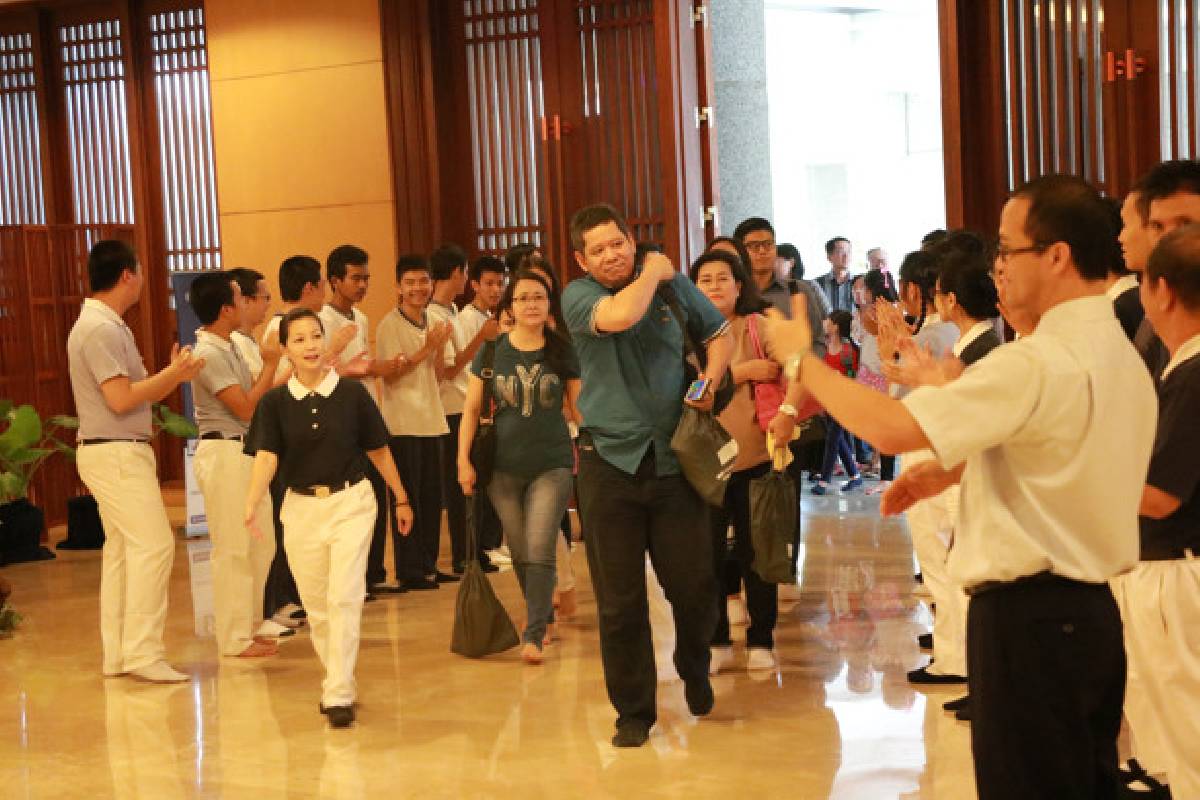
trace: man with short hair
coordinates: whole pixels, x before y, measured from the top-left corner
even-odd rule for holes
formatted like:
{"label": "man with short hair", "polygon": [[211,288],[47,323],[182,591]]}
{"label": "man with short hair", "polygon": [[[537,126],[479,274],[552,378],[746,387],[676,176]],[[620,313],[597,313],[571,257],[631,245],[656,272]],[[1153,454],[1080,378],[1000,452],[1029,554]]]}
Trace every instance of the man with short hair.
{"label": "man with short hair", "polygon": [[[370,282],[369,257],[366,251],[354,245],[347,244],[333,248],[326,260],[326,277],[330,290],[330,298],[318,314],[328,340],[350,336],[348,345],[337,354],[334,365],[340,375],[360,381],[378,404],[378,394],[374,378],[393,374],[398,367],[397,360],[372,360],[369,343],[369,320],[358,306],[366,297]],[[367,561],[366,584],[368,588],[367,600],[373,599],[374,593],[398,593],[400,587],[387,584],[384,564],[388,521],[387,484],[382,476],[368,458],[365,469],[376,499],[377,511]]]}
{"label": "man with short hair", "polygon": [[854,305],[853,296],[853,282],[851,278],[849,265],[852,257],[852,247],[850,241],[844,237],[836,236],[826,241],[825,250],[831,267],[830,272],[815,279],[814,282],[825,294],[832,310],[844,310],[852,313]]}
{"label": "man with short hair", "polygon": [[440,392],[449,432],[443,436],[441,446],[442,494],[451,542],[453,575],[461,575],[466,559],[466,500],[457,479],[457,458],[458,434],[465,402],[469,374],[467,368],[488,337],[495,338],[499,331],[496,322],[486,322],[477,328],[472,323],[470,333],[454,300],[465,292],[468,278],[466,253],[457,245],[445,244],[434,251],[430,258],[431,274],[434,282],[433,295],[427,310],[431,320],[450,324],[451,335],[442,372]]}
{"label": "man with short hair", "polygon": [[[672,608],[675,622],[675,667],[683,680],[689,710],[698,717],[709,713],[715,700],[709,680],[710,643],[716,622],[717,589],[709,540],[696,535],[707,523],[704,503],[685,479],[670,444],[685,403],[706,411],[714,405],[712,390],[725,375],[733,350],[727,322],[686,276],[677,272],[665,254],[648,253],[639,272],[634,269],[635,246],[624,218],[611,206],[600,204],[577,210],[569,225],[576,262],[587,275],[572,282],[563,294],[563,310],[584,375],[579,406],[585,421],[579,439],[578,493],[588,559],[599,610],[602,659],[609,697],[618,714],[614,746],[641,747],[656,719],[656,672],[647,605],[645,567],[647,552]],[[685,400],[684,333],[705,349],[708,389],[699,400]]]}
{"label": "man with short hair", "polygon": [[[750,273],[763,298],[785,317],[791,317],[791,297],[797,290],[805,295],[810,323],[813,327],[814,340],[820,339],[823,331],[823,322],[830,309],[825,293],[809,281],[802,279],[792,279],[786,286],[779,280],[776,269],[778,254],[774,228],[767,219],[759,217],[751,217],[741,222],[735,229],[733,238],[741,242],[749,254],[751,263],[745,266]],[[819,346],[824,353],[823,339]]]}
{"label": "man with short hair", "polygon": [[[1138,195],[1138,208],[1145,223],[1148,245],[1151,250],[1163,236],[1180,227],[1200,222],[1200,160],[1175,160],[1161,163],[1149,171],[1133,189]],[[1169,361],[1169,353],[1147,319],[1143,320],[1133,341],[1156,381]],[[1137,266],[1129,266],[1136,271]]]}
{"label": "man with short hair", "polygon": [[193,378],[205,365],[189,348],[173,347],[169,365],[155,375],[148,375],[132,333],[121,317],[141,299],[145,275],[133,249],[124,242],[105,239],[91,248],[87,264],[90,292],[67,339],[70,382],[78,417],[76,465],[82,481],[96,500],[106,534],[100,578],[100,629],[104,677],[130,675],[152,682],[182,682],[189,677],[167,665],[162,639],[175,541],[162,499],[153,450],[148,442],[153,434],[151,405],[169,396],[180,384]]}
{"label": "man with short hair", "polygon": [[1047,176],[1026,184],[1007,201],[1001,216],[996,264],[1008,307],[1038,323],[1030,335],[997,349],[945,386],[919,388],[900,401],[842,377],[808,352],[807,327],[800,322],[777,324],[774,337],[778,353],[794,352],[787,369],[848,428],[888,453],[932,449],[937,457],[904,472],[885,494],[881,510],[892,515],[961,481],[961,506],[947,568],[969,593],[968,639],[972,742],[979,799],[1116,797],[1117,749],[1125,675],[1121,622],[1108,582],[1137,562],[1137,515],[1156,419],[1153,384],[1116,320],[1103,288],[1117,231],[1099,193],[1076,176]]}
{"label": "man with short hair", "polygon": [[1144,318],[1138,283],[1138,275],[1144,271],[1151,247],[1145,219],[1141,214],[1139,193],[1135,189],[1127,195],[1118,212],[1120,227],[1119,243],[1120,255],[1115,254],[1110,267],[1105,294],[1113,302],[1114,310],[1128,338],[1134,342]]}
{"label": "man with short hair", "polygon": [[[257,380],[251,378],[249,367],[230,338],[241,323],[243,299],[239,285],[228,272],[215,271],[197,275],[189,289],[189,302],[203,326],[197,331],[196,357],[204,359],[204,366],[192,381],[192,394],[199,439],[192,464],[203,498],[212,551],[216,639],[219,655],[248,658],[274,655],[277,651],[273,639],[262,634],[263,610],[261,600],[275,548],[275,538],[253,537],[245,524],[245,503],[254,460],[243,453],[243,444],[259,400],[273,386],[273,375],[281,353],[277,342],[264,352],[264,365]],[[267,530],[271,509],[265,496],[257,509],[258,529]]]}
{"label": "man with short hair", "polygon": [[240,309],[240,323],[231,338],[250,371],[252,380],[257,380],[263,368],[263,362],[260,345],[253,332],[267,317],[272,298],[270,289],[262,273],[248,268],[235,268],[229,271],[230,277],[238,284],[243,300]]}
{"label": "man with short hair", "polygon": [[383,378],[380,405],[391,436],[389,445],[412,506],[414,519],[410,535],[402,536],[393,518],[393,543],[397,581],[404,591],[434,590],[453,577],[437,570],[441,521],[441,439],[448,431],[439,385],[447,346],[452,330],[448,323],[433,321],[427,310],[433,291],[429,264],[422,256],[410,255],[400,257],[395,271],[399,304],[380,321],[375,339],[379,358],[399,360],[395,373]]}
{"label": "man with short hair", "polygon": [[1142,764],[1151,773],[1164,771],[1173,798],[1200,797],[1200,716],[1195,711],[1200,704],[1200,567],[1200,423],[1195,412],[1200,408],[1200,225],[1190,224],[1164,235],[1150,256],[1140,289],[1146,316],[1171,355],[1158,384],[1159,403],[1158,426],[1140,509],[1140,564],[1122,578],[1124,633],[1131,675],[1138,675],[1138,704],[1125,706],[1133,737],[1154,743],[1156,762]]}

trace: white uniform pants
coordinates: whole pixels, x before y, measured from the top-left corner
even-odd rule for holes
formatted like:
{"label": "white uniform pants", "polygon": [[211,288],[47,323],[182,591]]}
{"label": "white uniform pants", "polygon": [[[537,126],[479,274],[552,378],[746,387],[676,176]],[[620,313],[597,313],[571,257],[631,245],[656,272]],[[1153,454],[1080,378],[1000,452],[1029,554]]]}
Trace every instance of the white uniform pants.
{"label": "white uniform pants", "polygon": [[289,491],[284,498],[281,515],[284,531],[284,545],[310,626],[313,645],[326,671],[321,701],[326,707],[348,705],[356,699],[354,672],[359,646],[361,615],[365,592],[365,567],[377,509],[375,496],[370,482],[364,479],[350,488],[323,498],[303,496]]}
{"label": "white uniform pants", "polygon": [[[968,598],[961,586],[949,577],[947,559],[958,512],[959,488],[953,485],[941,494],[914,504],[907,513],[907,521],[914,549],[919,562],[924,583],[936,604],[933,631],[934,648],[933,661],[928,671],[934,674],[966,676],[966,626]],[[903,456],[903,468],[908,469],[918,463],[932,459],[933,455],[928,450]]]}
{"label": "white uniform pants", "polygon": [[168,603],[168,585],[176,545],[163,503],[153,450],[148,444],[115,442],[78,447],[76,463],[79,475],[96,500],[107,538],[102,553],[100,600],[100,624],[104,673],[117,673],[134,670],[164,659],[163,632]]}
{"label": "white uniform pants", "polygon": [[195,476],[204,497],[206,517],[212,546],[216,637],[219,654],[235,657],[252,644],[254,635],[262,621],[264,587],[275,550],[275,545],[270,500],[265,495],[257,509],[257,523],[264,536],[255,540],[244,525],[245,502],[253,467],[253,458],[244,454],[242,442],[233,440],[201,440],[197,445],[193,463]]}
{"label": "white uniform pants", "polygon": [[1121,610],[1128,666],[1128,681],[1125,711],[1133,735],[1135,756],[1151,775],[1165,773],[1174,798],[1200,798],[1200,558],[1187,559],[1139,563],[1132,572],[1114,581],[1114,592]]}

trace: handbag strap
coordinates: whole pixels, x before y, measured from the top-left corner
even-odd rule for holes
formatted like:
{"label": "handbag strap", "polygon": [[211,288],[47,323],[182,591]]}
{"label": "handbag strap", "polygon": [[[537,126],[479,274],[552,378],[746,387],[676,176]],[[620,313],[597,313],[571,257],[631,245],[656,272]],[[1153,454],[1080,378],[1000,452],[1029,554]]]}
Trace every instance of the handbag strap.
{"label": "handbag strap", "polygon": [[487,419],[489,424],[494,417],[496,404],[494,391],[495,381],[494,365],[498,339],[485,342],[484,346],[482,366],[480,376],[484,383],[483,404],[487,409]]}
{"label": "handbag strap", "polygon": [[753,348],[758,359],[768,359],[759,335],[757,323],[758,314],[750,314],[747,320],[747,326]]}
{"label": "handbag strap", "polygon": [[684,360],[690,354],[695,356],[701,370],[705,369],[706,351],[698,347],[692,336],[691,332],[686,323],[686,317],[683,312],[674,289],[667,283],[659,287],[657,294],[668,305],[682,332],[683,338],[683,356]]}

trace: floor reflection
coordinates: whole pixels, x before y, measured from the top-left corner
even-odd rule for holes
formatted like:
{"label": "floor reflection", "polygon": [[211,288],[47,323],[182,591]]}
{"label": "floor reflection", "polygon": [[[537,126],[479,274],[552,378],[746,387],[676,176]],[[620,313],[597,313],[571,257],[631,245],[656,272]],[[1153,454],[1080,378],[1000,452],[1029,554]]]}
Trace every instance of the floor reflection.
{"label": "floor reflection", "polygon": [[[673,639],[669,613],[648,570],[660,677],[660,718],[647,748],[619,752],[609,745],[613,722],[600,667],[595,615],[582,550],[575,553],[582,606],[541,668],[526,668],[513,653],[477,662],[447,652],[455,593],[447,590],[381,599],[365,609],[359,679],[362,695],[355,729],[331,732],[316,709],[321,672],[304,633],[283,644],[278,658],[254,663],[215,660],[213,643],[192,636],[186,558],[176,560],[167,647],[195,679],[174,689],[100,677],[94,615],[99,553],[68,553],[56,561],[6,568],[27,623],[15,639],[0,643],[0,791],[4,798],[235,798],[494,797],[644,797],[649,789],[660,797],[785,796],[804,798],[973,798],[968,728],[940,710],[957,688],[918,692],[905,682],[904,672],[924,663],[914,637],[928,627],[928,610],[913,595],[911,546],[903,522],[878,519],[876,500],[859,496],[806,498],[799,588],[782,601],[777,637],[778,671],[762,675],[737,667],[713,680],[718,702],[711,718],[699,722],[689,714],[669,657]],[[515,616],[524,610],[511,572],[493,577],[497,593]],[[734,628],[739,652],[745,629]]]}

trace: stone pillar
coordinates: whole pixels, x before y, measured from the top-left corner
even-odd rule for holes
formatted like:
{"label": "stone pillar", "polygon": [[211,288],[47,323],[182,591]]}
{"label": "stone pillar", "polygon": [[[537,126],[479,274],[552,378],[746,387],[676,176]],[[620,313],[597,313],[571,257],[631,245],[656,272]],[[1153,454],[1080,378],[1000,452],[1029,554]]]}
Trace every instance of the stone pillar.
{"label": "stone pillar", "polygon": [[772,217],[773,212],[768,107],[765,27],[765,0],[709,0],[708,7],[712,41],[712,65],[715,88],[715,114],[717,130],[720,232],[729,236],[739,221],[750,216]]}

